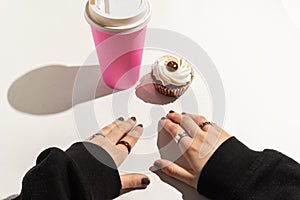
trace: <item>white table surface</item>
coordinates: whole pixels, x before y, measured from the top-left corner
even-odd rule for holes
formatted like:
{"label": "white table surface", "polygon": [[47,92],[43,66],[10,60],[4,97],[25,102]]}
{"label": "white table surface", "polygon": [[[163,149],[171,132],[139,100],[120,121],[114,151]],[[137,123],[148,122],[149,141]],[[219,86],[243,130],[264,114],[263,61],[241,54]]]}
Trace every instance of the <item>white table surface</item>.
{"label": "white table surface", "polygon": [[[226,0],[189,0],[185,1],[173,0],[152,0],[153,8],[153,16],[149,26],[153,28],[164,28],[184,34],[199,44],[208,54],[215,64],[223,82],[226,98],[226,113],[223,128],[257,151],[269,148],[277,149],[300,162],[299,139],[299,127],[300,99],[299,90],[300,80],[299,76],[300,68],[300,18],[299,14],[300,4],[294,0]],[[0,48],[1,56],[0,91],[0,198],[20,192],[22,176],[34,165],[36,156],[45,148],[54,146],[64,149],[82,137],[78,132],[78,123],[74,118],[74,108],[65,109],[70,105],[70,99],[66,100],[72,93],[72,82],[75,71],[68,71],[66,67],[82,66],[94,48],[89,27],[83,17],[84,1],[59,0],[45,1],[30,0],[24,1],[13,1],[3,0],[0,4],[0,21],[1,27]],[[152,182],[146,191],[137,191],[123,195],[117,199],[200,199],[190,188],[174,182],[175,187],[165,183],[155,174],[148,172]],[[108,105],[113,96],[107,96],[75,106],[84,108],[85,104],[94,103],[94,111],[100,126],[104,125],[113,119]],[[144,104],[134,97],[130,97],[132,102],[128,102],[128,115],[136,115],[141,122],[148,126],[153,125],[149,111],[153,106]],[[210,118],[212,108],[205,92],[203,92],[200,111]],[[170,109],[181,111],[180,104],[173,103],[163,107],[158,112],[162,115]],[[46,107],[53,111],[63,111],[50,114],[38,113]],[[52,88],[44,88],[43,84],[36,84],[27,89],[31,80],[35,83],[39,81]],[[52,108],[48,97],[51,93],[56,96]],[[136,147],[136,152],[143,151],[143,143]],[[143,61],[152,59],[148,53]],[[141,109],[135,109],[138,105],[135,101],[140,102]],[[28,98],[37,103],[28,102]],[[35,91],[43,91],[40,95]],[[87,131],[90,125],[86,123]],[[196,81],[191,88],[195,88]]]}

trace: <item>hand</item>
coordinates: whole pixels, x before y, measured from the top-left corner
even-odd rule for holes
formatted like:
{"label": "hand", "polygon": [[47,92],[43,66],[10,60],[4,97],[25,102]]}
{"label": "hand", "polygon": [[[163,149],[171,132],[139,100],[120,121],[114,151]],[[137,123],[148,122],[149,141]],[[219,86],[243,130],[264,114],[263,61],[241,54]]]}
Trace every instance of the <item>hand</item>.
{"label": "hand", "polygon": [[221,144],[231,137],[230,135],[220,128],[215,124],[211,123],[204,123],[207,122],[206,118],[197,115],[187,114],[180,114],[170,111],[167,116],[167,118],[162,118],[159,123],[162,128],[159,132],[168,132],[174,140],[179,133],[186,133],[187,135],[181,138],[178,142],[178,146],[189,167],[184,167],[172,162],[168,160],[159,160],[155,161],[154,166],[161,171],[167,175],[177,179],[197,189],[198,181],[202,170],[210,158],[218,148]]}
{"label": "hand", "polygon": [[[128,118],[125,122],[123,117],[116,120],[112,123],[108,125],[103,128],[96,134],[85,140],[98,145],[107,151],[113,159],[118,168],[126,158],[130,152],[131,148],[135,145],[139,138],[142,134],[143,130],[143,126],[140,124],[136,126],[136,119],[137,118],[133,117],[129,119]],[[142,189],[146,188],[150,183],[149,179],[146,175],[140,174],[127,174],[125,175],[120,175],[122,187],[122,191],[127,191],[133,189],[138,189],[136,188]],[[123,144],[118,142],[123,141]]]}

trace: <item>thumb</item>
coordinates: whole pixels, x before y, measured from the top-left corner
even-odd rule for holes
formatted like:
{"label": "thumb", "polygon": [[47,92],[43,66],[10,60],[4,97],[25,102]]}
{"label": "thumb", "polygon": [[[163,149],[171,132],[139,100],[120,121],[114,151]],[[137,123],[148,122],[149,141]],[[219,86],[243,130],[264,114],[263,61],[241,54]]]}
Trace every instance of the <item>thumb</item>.
{"label": "thumb", "polygon": [[122,189],[128,189],[141,188],[145,188],[150,184],[150,180],[146,175],[142,174],[125,174],[120,176],[122,185]]}
{"label": "thumb", "polygon": [[160,170],[165,174],[176,179],[185,183],[195,188],[197,188],[198,179],[199,177],[194,173],[192,173],[192,171],[182,167],[168,160],[156,160],[154,164],[155,168],[159,169]]}

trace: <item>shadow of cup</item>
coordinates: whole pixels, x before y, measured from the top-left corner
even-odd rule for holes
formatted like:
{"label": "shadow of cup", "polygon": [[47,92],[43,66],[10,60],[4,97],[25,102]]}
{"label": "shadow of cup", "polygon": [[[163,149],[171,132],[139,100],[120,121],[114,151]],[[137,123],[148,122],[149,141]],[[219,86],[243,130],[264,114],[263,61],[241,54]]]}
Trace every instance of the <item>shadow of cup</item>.
{"label": "shadow of cup", "polygon": [[[101,74],[99,66],[70,67],[61,65],[49,65],[31,71],[17,79],[11,86],[9,89],[7,98],[11,106],[17,110],[26,113],[36,115],[44,115],[53,114],[65,111],[73,107],[73,103],[76,102],[76,104],[85,102],[114,93],[114,90],[106,86],[101,80]],[[80,95],[80,99],[73,100],[73,90],[77,78],[77,74],[80,70],[80,88],[81,86]]]}

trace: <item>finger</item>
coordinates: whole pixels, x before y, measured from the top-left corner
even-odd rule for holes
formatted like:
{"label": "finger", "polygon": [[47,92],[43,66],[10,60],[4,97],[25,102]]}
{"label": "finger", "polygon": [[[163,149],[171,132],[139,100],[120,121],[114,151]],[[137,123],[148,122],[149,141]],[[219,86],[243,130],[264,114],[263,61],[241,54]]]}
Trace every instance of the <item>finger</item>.
{"label": "finger", "polygon": [[160,121],[160,123],[161,127],[167,131],[170,135],[173,138],[177,137],[176,136],[180,131],[180,125],[171,121],[172,120],[163,117]]}
{"label": "finger", "polygon": [[[179,124],[175,123],[169,119],[165,118],[162,118],[160,122],[162,127],[167,131],[174,140],[175,138],[180,132],[184,132],[180,126]],[[192,141],[191,137],[187,136],[185,137],[184,137],[180,140],[179,145],[183,147],[183,149],[187,149],[190,145]]]}
{"label": "finger", "polygon": [[[139,124],[139,125],[133,128],[131,132],[129,132],[126,136],[121,139],[123,141],[124,141],[128,142],[131,148],[133,148],[142,134],[143,130],[143,125]],[[118,144],[117,147],[119,149],[123,151],[125,151],[129,153],[127,148],[126,146],[122,144]]]}
{"label": "finger", "polygon": [[183,182],[193,187],[197,187],[195,186],[197,185],[194,180],[195,179],[195,175],[191,172],[184,168],[170,161],[166,160],[158,160],[156,161],[155,161],[154,165],[156,169],[160,169],[163,173],[167,175]]}
{"label": "finger", "polygon": [[[179,124],[173,122],[169,119],[165,118],[162,118],[160,122],[162,127],[163,127],[165,131],[169,133],[171,137],[175,140],[176,137],[179,133],[184,132],[181,128]],[[178,144],[178,146],[182,153],[186,152],[189,148],[191,145],[193,141],[191,137],[190,136],[186,136],[182,138],[181,138]],[[182,155],[186,156],[188,155],[184,154]],[[190,158],[185,157],[188,159]]]}
{"label": "finger", "polygon": [[[200,158],[204,158],[205,157],[210,153],[216,149],[220,144],[230,138],[230,135],[217,125],[214,123],[210,124],[209,124],[203,127],[202,130],[206,132],[206,137],[204,142],[203,140],[199,153],[200,151]],[[184,115],[188,116],[193,119],[194,122],[199,126],[208,121],[205,117],[199,115],[183,113],[182,115]]]}
{"label": "finger", "polygon": [[180,149],[190,166],[195,170],[197,169],[198,157],[200,150],[204,143],[206,139],[207,133],[201,130],[197,125],[189,116],[181,115],[172,111],[167,115],[170,119],[168,120],[172,121],[171,120],[175,122],[176,123],[180,123],[180,127],[181,125],[189,134],[195,136],[189,140],[187,139],[190,137],[185,137],[181,139],[178,145]]}
{"label": "finger", "polygon": [[[184,132],[180,126],[179,124],[175,123],[169,119],[165,118],[163,118],[160,120],[160,124],[163,129],[174,139],[175,139],[178,134],[182,132]],[[189,138],[191,137],[186,137]],[[182,139],[183,141],[183,138]]]}
{"label": "finger", "polygon": [[106,137],[109,132],[115,127],[118,122],[123,121],[124,121],[124,118],[122,117],[120,117],[114,121],[110,124],[104,127],[99,131],[95,134],[86,139],[86,141],[91,141],[98,138],[100,138],[96,136]]}
{"label": "finger", "polygon": [[121,178],[122,189],[126,189],[141,188],[146,187],[150,184],[150,180],[146,175],[142,174],[125,174],[120,176]]}
{"label": "finger", "polygon": [[115,128],[117,123],[125,120],[123,119],[125,118],[121,117],[117,119],[112,123],[102,128],[99,132],[100,133],[101,133],[106,136],[113,128]]}
{"label": "finger", "polygon": [[204,131],[196,124],[192,118],[187,115],[182,115],[172,111],[170,111],[167,116],[169,119],[176,123],[180,124],[180,125],[185,131],[189,133],[191,137],[195,137],[196,135],[200,133],[200,134],[205,135]]}
{"label": "finger", "polygon": [[[191,114],[185,114],[185,113],[182,115],[187,116],[188,116],[199,126],[208,121],[205,117],[199,115]],[[212,125],[207,125],[203,127],[202,130],[206,132],[208,132],[208,131],[211,126]]]}
{"label": "finger", "polygon": [[115,144],[127,133],[133,128],[136,123],[136,118],[134,117],[131,118],[125,121],[120,121],[116,122],[116,126],[107,134],[107,139],[113,143],[114,144]]}

